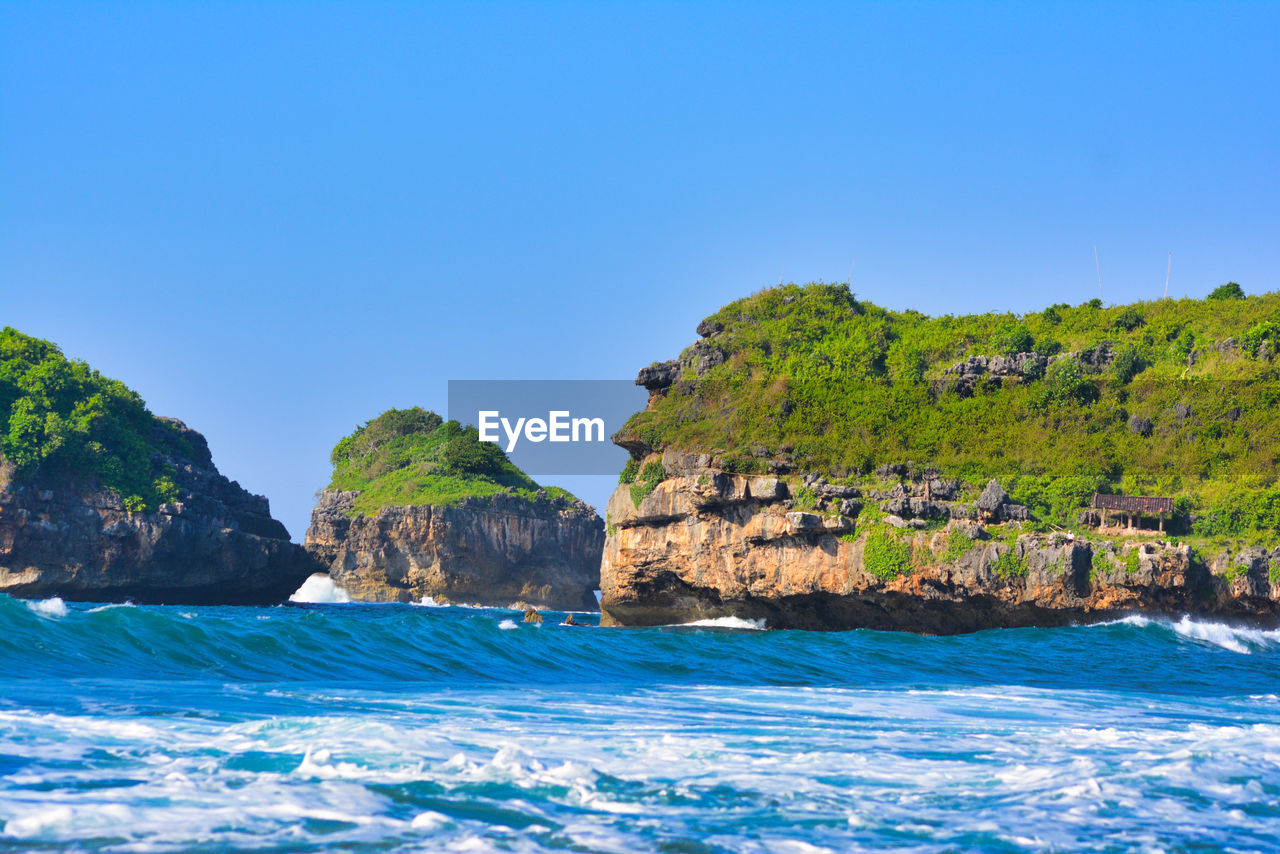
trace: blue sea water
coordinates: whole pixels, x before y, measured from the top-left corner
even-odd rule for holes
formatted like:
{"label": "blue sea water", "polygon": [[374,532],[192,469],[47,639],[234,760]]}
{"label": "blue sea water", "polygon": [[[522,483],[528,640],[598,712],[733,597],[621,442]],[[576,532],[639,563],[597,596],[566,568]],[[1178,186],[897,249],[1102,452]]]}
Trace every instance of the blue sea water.
{"label": "blue sea water", "polygon": [[577,851],[630,852],[1059,851],[1240,851],[1280,849],[1280,633],[1135,618],[1091,627],[989,631],[954,638],[873,632],[811,633],[700,626],[642,630],[532,626],[507,610],[320,603],[269,608],[97,606],[0,598],[0,851]]}

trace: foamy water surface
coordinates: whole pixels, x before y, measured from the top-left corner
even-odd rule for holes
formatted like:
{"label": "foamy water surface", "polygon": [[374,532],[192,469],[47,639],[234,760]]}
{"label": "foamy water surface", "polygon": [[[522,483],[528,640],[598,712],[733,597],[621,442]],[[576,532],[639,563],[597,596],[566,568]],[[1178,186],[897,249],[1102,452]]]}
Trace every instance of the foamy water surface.
{"label": "foamy water surface", "polygon": [[322,604],[269,608],[112,607],[0,599],[0,851],[66,850],[115,851],[239,850],[700,852],[1273,850],[1280,846],[1280,634],[1189,621],[1128,620],[1091,627],[986,632],[947,639],[862,631],[827,634],[765,631],[728,622],[647,630],[560,628],[553,614],[540,626],[520,623],[506,610]]}

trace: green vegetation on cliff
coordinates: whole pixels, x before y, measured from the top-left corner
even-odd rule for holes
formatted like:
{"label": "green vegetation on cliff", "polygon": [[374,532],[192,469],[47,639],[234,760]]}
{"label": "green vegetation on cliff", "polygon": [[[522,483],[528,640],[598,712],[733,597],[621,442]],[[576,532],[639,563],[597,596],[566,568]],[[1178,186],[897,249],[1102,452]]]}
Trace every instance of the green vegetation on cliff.
{"label": "green vegetation on cliff", "polygon": [[[771,458],[787,458],[796,469],[854,482],[883,464],[913,461],[977,484],[995,476],[1043,521],[1067,522],[1094,490],[1177,496],[1203,536],[1280,529],[1280,378],[1276,358],[1280,337],[1280,293],[1248,297],[1232,282],[1203,300],[1180,299],[1105,308],[1098,299],[1076,306],[1061,304],[1027,315],[1001,314],[932,317],[913,311],[891,311],[857,299],[844,285],[789,285],[768,289],[725,306],[702,324],[709,337],[684,351],[674,384],[627,424],[617,438],[635,450],[670,448],[711,452],[725,469],[764,472]],[[979,368],[956,367],[972,357],[987,357]]]}
{"label": "green vegetation on cliff", "polygon": [[[334,471],[328,490],[360,491],[353,511],[370,515],[387,506],[454,505],[467,498],[485,498],[507,491],[532,500],[542,488],[512,463],[495,443],[480,441],[475,427],[465,426],[418,407],[406,409],[390,409],[339,441],[331,455]],[[546,496],[574,498],[563,489],[546,487]]]}
{"label": "green vegetation on cliff", "polygon": [[178,495],[168,457],[192,458],[195,451],[176,426],[151,414],[138,394],[118,381],[104,377],[81,360],[68,360],[56,345],[6,327],[0,331],[0,431],[0,462],[8,463],[17,482],[30,481],[38,475],[75,477],[118,492],[129,510],[150,510]]}

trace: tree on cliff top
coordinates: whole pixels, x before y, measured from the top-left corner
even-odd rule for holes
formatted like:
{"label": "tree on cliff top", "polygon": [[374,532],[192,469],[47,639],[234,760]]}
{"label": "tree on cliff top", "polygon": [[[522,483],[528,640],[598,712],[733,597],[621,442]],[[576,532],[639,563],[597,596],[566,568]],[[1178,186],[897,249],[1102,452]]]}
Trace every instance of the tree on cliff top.
{"label": "tree on cliff top", "polygon": [[[527,498],[534,498],[541,487],[513,464],[495,443],[479,441],[478,430],[419,407],[388,410],[338,442],[330,456],[335,469],[328,489],[360,491],[354,510],[371,515],[384,506],[449,505],[471,497],[485,498],[506,490]],[[563,490],[551,486],[543,491],[549,496],[573,497]]]}
{"label": "tree on cliff top", "polygon": [[1141,481],[1154,494],[1187,496],[1205,508],[1235,489],[1280,490],[1280,434],[1274,429],[1280,390],[1276,343],[1280,336],[1280,292],[1246,297],[1236,286],[1228,298],[1163,300],[1129,306],[1059,305],[1028,314],[998,313],[932,317],[913,311],[894,311],[854,299],[843,284],[772,287],[729,304],[699,324],[707,337],[682,353],[675,381],[628,421],[619,437],[637,452],[670,448],[713,453],[719,466],[736,471],[765,473],[774,457],[797,470],[852,482],[870,476],[879,465],[909,462],[934,464],[950,476],[979,484],[997,476],[1015,493],[1015,480],[1082,478],[1105,489]]}
{"label": "tree on cliff top", "polygon": [[192,457],[193,448],[174,425],[151,414],[138,394],[118,381],[104,377],[81,360],[68,360],[56,345],[7,327],[0,331],[0,457],[13,467],[16,480],[28,482],[40,475],[80,477],[119,493],[130,510],[154,509],[159,503],[176,499],[178,492],[166,457]]}

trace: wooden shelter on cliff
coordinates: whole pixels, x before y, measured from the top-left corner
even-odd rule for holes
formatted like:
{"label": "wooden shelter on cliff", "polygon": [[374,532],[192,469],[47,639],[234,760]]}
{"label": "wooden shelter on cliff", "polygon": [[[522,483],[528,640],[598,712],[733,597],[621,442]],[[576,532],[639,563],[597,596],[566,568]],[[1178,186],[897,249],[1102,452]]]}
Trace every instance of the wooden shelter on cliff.
{"label": "wooden shelter on cliff", "polygon": [[1091,508],[1100,511],[1102,527],[1107,527],[1109,512],[1115,512],[1124,515],[1127,528],[1140,527],[1143,516],[1157,517],[1158,521],[1158,530],[1163,532],[1165,517],[1173,513],[1174,506],[1173,499],[1167,497],[1127,496],[1095,493],[1092,497]]}

